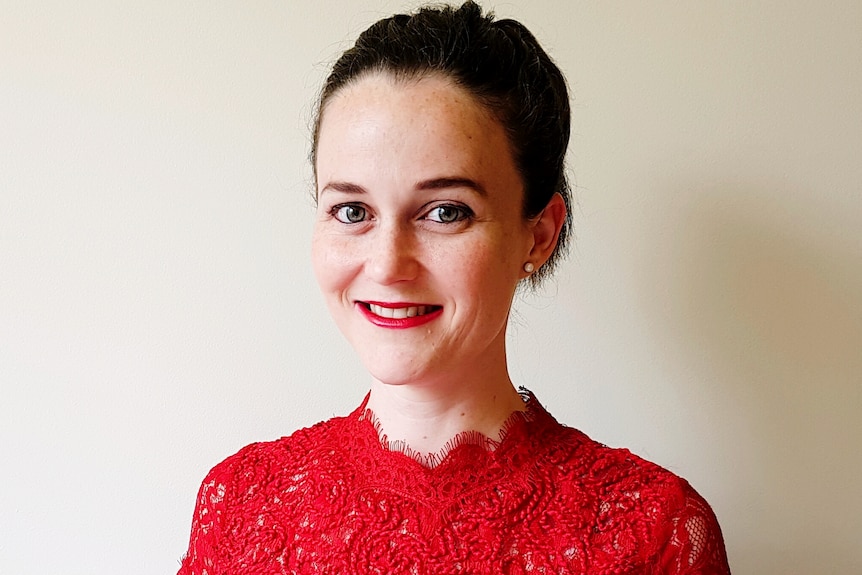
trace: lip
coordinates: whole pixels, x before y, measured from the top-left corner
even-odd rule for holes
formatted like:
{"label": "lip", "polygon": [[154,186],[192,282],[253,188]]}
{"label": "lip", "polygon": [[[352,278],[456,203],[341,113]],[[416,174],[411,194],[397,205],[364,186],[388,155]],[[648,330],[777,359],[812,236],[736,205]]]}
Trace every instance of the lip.
{"label": "lip", "polygon": [[[355,305],[368,321],[377,326],[392,329],[405,329],[417,327],[426,324],[440,316],[443,310],[442,306],[438,306],[431,304],[404,302],[357,301]],[[400,310],[392,313],[397,317],[385,317],[371,310],[371,306],[382,308],[386,310]],[[400,317],[408,312],[401,311],[413,308],[418,312],[423,308],[436,308],[419,315],[418,313],[409,317]]]}

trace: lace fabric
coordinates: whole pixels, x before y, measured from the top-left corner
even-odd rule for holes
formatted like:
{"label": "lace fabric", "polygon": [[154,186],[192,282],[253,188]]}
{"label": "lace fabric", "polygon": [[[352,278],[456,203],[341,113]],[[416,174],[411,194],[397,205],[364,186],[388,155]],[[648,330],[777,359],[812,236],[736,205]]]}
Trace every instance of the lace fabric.
{"label": "lace fabric", "polygon": [[525,410],[513,412],[501,426],[497,438],[491,438],[478,431],[467,431],[460,433],[446,443],[438,453],[421,453],[410,448],[405,442],[398,440],[392,441],[383,433],[381,424],[372,410],[366,407],[371,394],[366,395],[365,399],[357,410],[360,420],[370,421],[377,434],[378,441],[383,449],[394,452],[399,452],[416,461],[423,466],[431,468],[435,467],[445,460],[449,453],[457,448],[466,445],[478,446],[489,452],[496,450],[503,442],[511,429],[523,422],[529,421],[533,419],[538,404],[528,390],[521,388],[520,394],[525,405]]}
{"label": "lace fabric", "polygon": [[527,411],[512,414],[498,440],[476,434],[461,434],[441,453],[416,459],[404,446],[391,445],[380,434],[372,414],[361,406],[348,417],[332,419],[273,442],[252,444],[213,468],[201,486],[193,519],[191,541],[178,575],[311,574],[501,574],[559,573],[566,574],[723,575],[729,573],[721,533],[710,507],[683,479],[624,450],[608,448],[555,421],[531,395],[527,395]]}

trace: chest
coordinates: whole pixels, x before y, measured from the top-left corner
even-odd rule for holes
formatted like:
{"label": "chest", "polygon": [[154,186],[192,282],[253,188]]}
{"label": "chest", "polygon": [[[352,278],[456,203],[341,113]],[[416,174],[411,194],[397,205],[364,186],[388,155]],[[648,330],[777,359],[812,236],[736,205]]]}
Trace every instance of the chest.
{"label": "chest", "polygon": [[460,470],[452,474],[410,474],[391,466],[358,467],[312,466],[255,493],[231,509],[227,525],[229,544],[235,552],[225,551],[233,573],[351,573],[362,574],[541,573],[580,574],[605,573],[649,573],[644,564],[643,533],[649,530],[648,516],[638,514],[567,473],[532,467],[515,472],[502,469],[498,478],[492,468]]}

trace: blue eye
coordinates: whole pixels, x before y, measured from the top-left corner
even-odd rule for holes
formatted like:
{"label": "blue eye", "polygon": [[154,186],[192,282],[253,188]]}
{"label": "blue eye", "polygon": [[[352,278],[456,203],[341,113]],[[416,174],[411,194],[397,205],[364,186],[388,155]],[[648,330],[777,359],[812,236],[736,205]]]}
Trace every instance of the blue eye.
{"label": "blue eye", "polygon": [[367,215],[365,208],[354,204],[344,204],[333,207],[332,211],[333,217],[340,222],[348,224],[357,223],[364,221]]}
{"label": "blue eye", "polygon": [[472,212],[468,209],[464,207],[448,204],[436,206],[429,211],[426,218],[432,221],[445,224],[454,223],[461,221],[472,216]]}

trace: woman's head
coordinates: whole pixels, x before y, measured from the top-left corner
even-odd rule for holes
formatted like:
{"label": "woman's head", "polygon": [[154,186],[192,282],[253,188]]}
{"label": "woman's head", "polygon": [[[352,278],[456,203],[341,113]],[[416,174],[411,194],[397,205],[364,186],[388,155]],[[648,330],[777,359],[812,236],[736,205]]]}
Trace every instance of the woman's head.
{"label": "woman's head", "polygon": [[551,274],[567,245],[571,226],[569,189],[565,173],[565,156],[569,138],[570,116],[567,88],[562,74],[528,30],[515,20],[494,20],[493,15],[483,15],[480,7],[471,1],[459,7],[424,8],[411,15],[397,15],[377,22],[360,35],[355,44],[338,59],[323,87],[314,128],[312,163],[317,177],[317,160],[321,121],[331,100],[346,87],[369,75],[385,74],[399,80],[410,80],[432,75],[443,76],[467,92],[493,115],[505,130],[515,165],[523,184],[523,218],[532,219],[539,215],[555,194],[561,194],[568,212],[553,252],[544,264],[529,277],[534,284]]}

